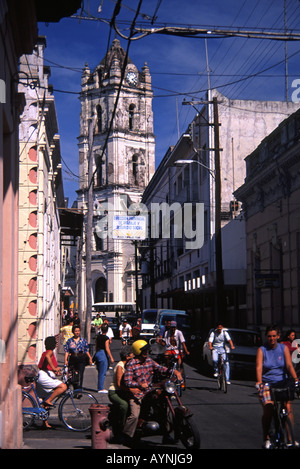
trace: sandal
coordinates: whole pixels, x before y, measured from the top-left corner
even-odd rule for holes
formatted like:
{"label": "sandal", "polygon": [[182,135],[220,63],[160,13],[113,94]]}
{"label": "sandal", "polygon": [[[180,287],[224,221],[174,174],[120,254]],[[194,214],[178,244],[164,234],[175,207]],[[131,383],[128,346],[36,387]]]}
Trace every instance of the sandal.
{"label": "sandal", "polygon": [[45,402],[41,405],[46,409],[53,408],[54,406],[55,405]]}

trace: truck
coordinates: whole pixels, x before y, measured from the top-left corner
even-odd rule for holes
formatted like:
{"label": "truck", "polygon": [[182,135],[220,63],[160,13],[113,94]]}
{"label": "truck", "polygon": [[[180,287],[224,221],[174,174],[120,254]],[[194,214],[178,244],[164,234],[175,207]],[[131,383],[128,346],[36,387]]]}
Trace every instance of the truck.
{"label": "truck", "polygon": [[154,337],[154,329],[156,321],[158,310],[159,309],[144,309],[142,313],[141,327],[140,338],[145,340],[149,340],[150,338]]}
{"label": "truck", "polygon": [[166,320],[175,321],[177,322],[177,326],[184,334],[190,332],[190,316],[184,310],[166,309],[145,309],[142,314],[141,330],[140,337],[143,339],[148,340],[158,335],[160,330],[164,325]]}
{"label": "truck", "polygon": [[182,331],[184,336],[190,333],[191,321],[189,316],[186,311],[182,310],[164,309],[160,309],[157,314],[156,321],[154,328],[154,334],[159,336],[159,332],[164,325],[166,321],[176,321],[178,329]]}

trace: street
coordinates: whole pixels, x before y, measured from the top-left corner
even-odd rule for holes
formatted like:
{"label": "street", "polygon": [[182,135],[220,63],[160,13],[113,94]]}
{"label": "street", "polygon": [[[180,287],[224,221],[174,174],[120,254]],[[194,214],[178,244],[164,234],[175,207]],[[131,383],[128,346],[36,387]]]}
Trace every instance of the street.
{"label": "street", "polygon": [[[195,421],[198,426],[201,438],[201,449],[260,449],[262,444],[261,427],[261,408],[258,399],[254,380],[247,380],[243,378],[232,379],[227,394],[217,390],[216,380],[211,377],[213,373],[203,373],[195,364],[185,363],[185,367],[187,378],[187,386],[182,397],[183,404],[193,412]],[[55,429],[48,431],[41,430],[41,424],[37,423],[36,427],[24,433],[24,443],[27,448],[48,449],[61,449],[70,447],[70,440],[72,448],[85,449],[91,448],[91,435],[69,431],[62,426],[57,417],[57,411],[53,410],[51,414],[51,423],[55,425]],[[100,395],[96,393],[97,379],[97,372],[95,367],[88,367],[85,372],[88,390],[92,390],[100,403],[109,403],[107,395]],[[162,445],[160,436],[153,436],[142,440],[140,448],[159,451],[167,447]],[[299,442],[300,436],[300,400],[295,400],[293,404],[295,419],[295,437]],[[118,353],[120,346],[120,341],[114,340],[111,349],[116,363],[118,359]],[[168,445],[168,450],[183,449],[183,444],[179,443],[175,446]],[[109,370],[106,379],[106,388],[108,387],[112,377],[112,370]]]}

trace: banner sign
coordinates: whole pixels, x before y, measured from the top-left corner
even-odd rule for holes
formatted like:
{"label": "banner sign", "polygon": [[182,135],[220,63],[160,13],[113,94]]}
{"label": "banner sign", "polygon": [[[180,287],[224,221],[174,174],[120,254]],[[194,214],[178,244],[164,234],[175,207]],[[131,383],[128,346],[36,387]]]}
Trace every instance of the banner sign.
{"label": "banner sign", "polygon": [[142,240],[146,239],[146,216],[133,216],[117,215],[113,217],[113,239]]}

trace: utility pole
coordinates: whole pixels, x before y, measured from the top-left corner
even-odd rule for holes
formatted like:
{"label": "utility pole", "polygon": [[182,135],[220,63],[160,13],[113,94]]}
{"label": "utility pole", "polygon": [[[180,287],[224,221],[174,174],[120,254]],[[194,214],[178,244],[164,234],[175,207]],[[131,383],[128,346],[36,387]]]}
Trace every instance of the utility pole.
{"label": "utility pole", "polygon": [[89,119],[88,132],[88,166],[87,197],[87,205],[86,228],[86,310],[84,313],[84,330],[88,343],[90,343],[91,316],[92,308],[92,274],[91,270],[92,252],[92,243],[93,211],[93,186],[92,182],[93,174],[93,141],[94,125],[95,121],[93,117]]}
{"label": "utility pole", "polygon": [[213,104],[213,122],[208,122],[198,125],[211,126],[214,128],[214,148],[209,149],[214,152],[214,159],[215,169],[214,173],[215,187],[215,253],[216,275],[216,310],[218,315],[218,319],[221,321],[226,318],[226,307],[224,299],[224,278],[223,273],[222,250],[221,225],[221,182],[220,147],[220,143],[219,126],[220,128],[218,109],[218,102],[216,96],[212,100],[195,102],[196,101],[188,102],[183,102],[183,104],[191,104],[198,113],[200,119],[200,113],[194,105],[205,104]]}
{"label": "utility pole", "polygon": [[138,286],[138,241],[136,240],[134,241],[135,253],[135,287],[136,293],[135,297],[136,309],[136,314],[138,314],[139,310],[139,305]]}
{"label": "utility pole", "polygon": [[221,219],[221,177],[220,156],[219,133],[219,125],[218,104],[217,99],[215,96],[213,99],[214,125],[214,143],[215,165],[215,245],[216,267],[216,286],[217,308],[217,312],[219,316],[219,320],[223,319],[223,315],[225,315],[224,306],[225,308],[224,299],[224,281],[223,274],[222,251]]}

